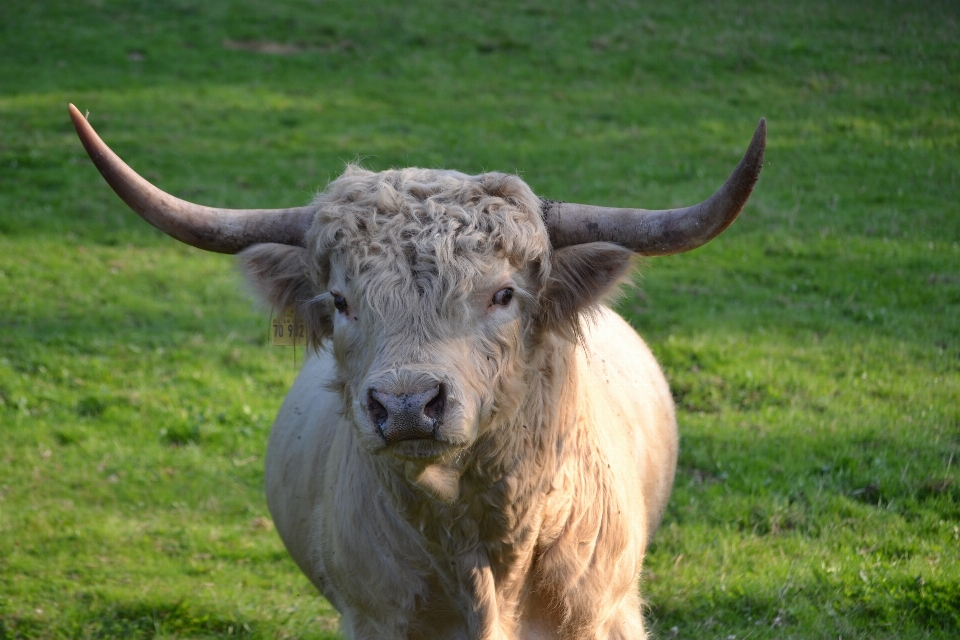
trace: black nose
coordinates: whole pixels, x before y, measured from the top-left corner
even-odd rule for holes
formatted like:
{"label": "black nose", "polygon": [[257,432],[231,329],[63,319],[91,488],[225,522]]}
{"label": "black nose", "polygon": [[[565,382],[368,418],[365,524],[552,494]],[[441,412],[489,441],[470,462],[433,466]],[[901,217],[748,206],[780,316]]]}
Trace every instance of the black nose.
{"label": "black nose", "polygon": [[442,420],[446,402],[446,392],[443,384],[438,384],[427,389],[398,394],[382,392],[372,388],[368,390],[367,407],[372,420],[387,444],[414,439],[435,439]]}

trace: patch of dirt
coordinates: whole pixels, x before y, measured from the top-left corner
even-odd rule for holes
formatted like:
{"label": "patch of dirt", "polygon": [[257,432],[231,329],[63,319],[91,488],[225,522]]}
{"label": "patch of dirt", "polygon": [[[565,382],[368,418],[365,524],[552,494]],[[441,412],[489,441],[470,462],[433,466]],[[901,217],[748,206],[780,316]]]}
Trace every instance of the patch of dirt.
{"label": "patch of dirt", "polygon": [[310,47],[294,44],[255,40],[240,40],[224,39],[221,44],[225,49],[249,51],[271,55],[292,55],[302,53],[330,53],[340,51],[348,51],[356,48],[351,40],[344,40],[321,47]]}

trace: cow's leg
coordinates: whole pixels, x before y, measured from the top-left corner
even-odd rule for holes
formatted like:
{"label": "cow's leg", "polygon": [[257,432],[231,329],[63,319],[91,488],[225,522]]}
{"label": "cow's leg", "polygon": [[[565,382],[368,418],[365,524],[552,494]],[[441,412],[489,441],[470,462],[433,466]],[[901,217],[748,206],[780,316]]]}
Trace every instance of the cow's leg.
{"label": "cow's leg", "polygon": [[460,556],[458,565],[467,602],[473,605],[471,611],[466,612],[471,638],[478,640],[510,640],[514,635],[504,630],[501,622],[495,581],[486,554],[473,553]]}
{"label": "cow's leg", "polygon": [[642,640],[647,637],[644,626],[643,618],[640,609],[640,599],[637,592],[633,597],[624,598],[617,610],[606,627],[607,633],[601,636],[603,640]]}

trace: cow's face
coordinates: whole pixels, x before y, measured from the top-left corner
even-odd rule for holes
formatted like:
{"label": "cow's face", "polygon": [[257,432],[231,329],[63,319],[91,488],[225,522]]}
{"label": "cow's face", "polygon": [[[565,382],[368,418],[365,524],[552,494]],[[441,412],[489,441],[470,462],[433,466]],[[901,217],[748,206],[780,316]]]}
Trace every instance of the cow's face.
{"label": "cow's face", "polygon": [[[489,256],[472,264],[469,255],[454,257],[455,264],[424,264],[432,260],[425,256],[384,260],[375,273],[358,271],[353,253],[338,252],[330,260],[329,292],[317,303],[327,305],[332,319],[331,344],[337,367],[335,386],[342,395],[345,410],[356,428],[361,443],[369,452],[383,452],[406,460],[433,459],[457,455],[491,425],[493,416],[508,409],[522,393],[521,380],[526,351],[524,329],[530,326],[538,275],[501,257]],[[440,246],[456,237],[433,235],[428,225],[418,248],[428,255],[444,253]]]}
{"label": "cow's face", "polygon": [[513,410],[522,396],[522,383],[539,294],[548,275],[549,244],[539,210],[540,202],[517,177],[497,175],[471,177],[452,172],[409,169],[378,174],[352,169],[334,183],[319,200],[318,216],[308,240],[313,279],[320,293],[312,300],[327,320],[325,329],[337,366],[337,378],[331,383],[343,398],[344,412],[355,428],[361,445],[371,453],[388,455],[407,462],[442,460],[455,457],[492,426],[494,416]]}
{"label": "cow's face", "polygon": [[540,214],[540,202],[519,178],[495,173],[472,177],[450,172],[409,169],[376,174],[352,168],[317,199],[318,212],[305,249],[260,244],[242,254],[249,273],[273,305],[294,305],[306,319],[314,341],[331,349],[336,362],[336,375],[329,385],[341,395],[344,413],[364,450],[392,462],[415,482],[427,469],[453,466],[480,437],[510,424],[526,398],[535,360],[548,332],[572,333],[582,308],[596,302],[628,268],[630,251],[599,242],[552,252]]}

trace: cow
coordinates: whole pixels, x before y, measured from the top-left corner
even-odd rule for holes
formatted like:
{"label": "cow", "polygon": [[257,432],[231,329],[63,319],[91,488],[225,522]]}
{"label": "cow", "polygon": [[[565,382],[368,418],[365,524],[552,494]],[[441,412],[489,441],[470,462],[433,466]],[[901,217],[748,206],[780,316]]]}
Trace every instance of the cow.
{"label": "cow", "polygon": [[342,632],[349,638],[597,639],[645,638],[638,584],[645,549],[664,515],[675,472],[679,443],[674,408],[666,378],[642,338],[604,303],[629,276],[636,255],[668,255],[696,248],[722,232],[738,215],[760,176],[767,126],[761,119],[746,154],[723,186],[706,201],[688,208],[655,211],[610,208],[541,199],[516,175],[407,168],[375,172],[351,165],[306,207],[272,210],[219,210],[176,199],[141,178],[106,146],[72,104],[71,118],[91,159],[117,194],[149,223],[184,243],[210,251],[237,254],[256,291],[275,309],[293,308],[304,321],[311,350],[272,427],[265,462],[265,495],[279,535],[300,569],[341,614]]}

